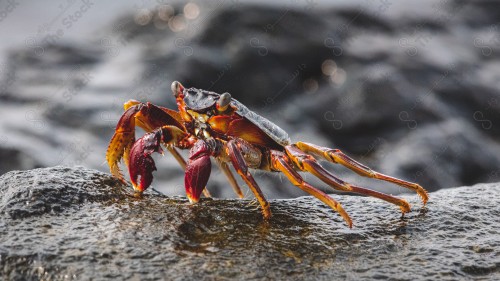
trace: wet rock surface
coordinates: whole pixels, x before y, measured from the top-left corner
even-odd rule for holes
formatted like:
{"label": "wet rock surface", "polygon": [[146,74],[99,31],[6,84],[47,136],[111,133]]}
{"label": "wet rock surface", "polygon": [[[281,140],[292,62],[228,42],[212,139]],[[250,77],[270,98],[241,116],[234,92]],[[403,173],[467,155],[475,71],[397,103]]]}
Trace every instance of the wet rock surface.
{"label": "wet rock surface", "polygon": [[338,215],[315,199],[310,197],[271,201],[271,207],[274,215],[269,222],[264,222],[258,210],[247,200],[206,199],[194,206],[188,204],[186,199],[149,192],[142,198],[131,197],[130,187],[124,186],[107,174],[82,167],[59,167],[10,172],[0,177],[0,278],[7,280],[148,280],[164,278],[171,280],[239,280],[246,279],[329,280],[333,279],[368,280],[387,278],[394,280],[455,280],[459,279],[496,280],[500,277],[500,219],[499,198],[492,195],[500,193],[500,184],[484,184],[443,190],[431,193],[428,205],[422,209],[416,195],[404,195],[413,205],[413,211],[402,218],[397,208],[372,198],[334,195],[350,214],[354,222],[354,228],[348,229]]}

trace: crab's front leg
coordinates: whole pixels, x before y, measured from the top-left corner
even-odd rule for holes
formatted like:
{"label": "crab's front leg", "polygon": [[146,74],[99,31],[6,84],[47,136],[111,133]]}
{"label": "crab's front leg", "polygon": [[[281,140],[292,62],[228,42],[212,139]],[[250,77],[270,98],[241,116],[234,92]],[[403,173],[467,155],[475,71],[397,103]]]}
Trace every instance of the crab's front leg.
{"label": "crab's front leg", "polygon": [[147,189],[151,185],[153,178],[152,172],[156,170],[155,164],[151,154],[155,152],[163,153],[161,146],[161,144],[179,146],[190,146],[187,133],[175,126],[164,126],[149,133],[148,133],[134,143],[130,150],[129,172],[132,184],[135,190],[140,193]]}
{"label": "crab's front leg", "polygon": [[[106,157],[107,162],[110,168],[110,172],[116,177],[125,183],[125,181],[121,172],[118,164],[123,157],[127,165],[129,161],[128,155],[135,139],[135,116],[141,111],[142,107],[139,103],[134,105],[129,106],[123,114],[117,124],[114,135],[112,137],[108,146]],[[124,106],[127,107],[127,102]]]}

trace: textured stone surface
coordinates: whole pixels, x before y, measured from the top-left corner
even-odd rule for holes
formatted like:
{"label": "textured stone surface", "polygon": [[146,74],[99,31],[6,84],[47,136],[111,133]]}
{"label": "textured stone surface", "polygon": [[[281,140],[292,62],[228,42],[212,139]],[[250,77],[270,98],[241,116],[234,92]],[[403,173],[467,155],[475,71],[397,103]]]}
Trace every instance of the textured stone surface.
{"label": "textured stone surface", "polygon": [[191,207],[184,198],[173,198],[150,192],[140,199],[130,196],[130,190],[106,174],[81,167],[72,168],[55,167],[35,170],[10,172],[0,177],[0,280],[149,280],[161,278],[176,280],[196,279],[201,280],[285,279],[292,280],[330,280],[334,279],[365,280],[388,278],[392,280],[455,280],[459,279],[496,280],[500,277],[500,214],[499,203],[500,184],[486,184],[443,190],[431,193],[428,206],[422,209],[416,195],[404,195],[414,206],[411,213],[402,218],[395,207],[371,198],[335,195],[354,219],[354,228],[348,229],[338,215],[312,197],[272,201],[271,206],[274,215],[269,222],[264,222],[259,212],[247,200],[202,200],[200,204]]}

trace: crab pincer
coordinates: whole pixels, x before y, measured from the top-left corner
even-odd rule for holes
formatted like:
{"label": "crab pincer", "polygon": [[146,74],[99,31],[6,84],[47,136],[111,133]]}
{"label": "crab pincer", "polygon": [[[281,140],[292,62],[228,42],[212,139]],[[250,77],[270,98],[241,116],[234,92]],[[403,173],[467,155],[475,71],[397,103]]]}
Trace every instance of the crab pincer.
{"label": "crab pincer", "polygon": [[211,173],[211,162],[210,158],[214,152],[206,141],[200,140],[195,143],[195,144],[190,151],[188,162],[186,167],[185,176],[185,186],[186,194],[188,198],[191,203],[198,203],[200,196],[208,181]]}
{"label": "crab pincer", "polygon": [[134,188],[137,192],[142,192],[148,188],[151,184],[153,179],[152,171],[156,171],[155,163],[151,155],[154,152],[163,153],[161,146],[161,140],[162,130],[157,130],[138,139],[133,145],[130,152],[130,157],[129,172],[131,181]]}
{"label": "crab pincer", "polygon": [[159,128],[147,134],[135,141],[130,150],[129,159],[130,159],[128,167],[131,181],[135,191],[142,192],[148,188],[151,185],[153,178],[152,172],[157,170],[151,154],[155,152],[163,154],[162,144],[168,146],[172,142],[176,143],[185,138],[186,135],[183,131],[176,127],[167,125]]}

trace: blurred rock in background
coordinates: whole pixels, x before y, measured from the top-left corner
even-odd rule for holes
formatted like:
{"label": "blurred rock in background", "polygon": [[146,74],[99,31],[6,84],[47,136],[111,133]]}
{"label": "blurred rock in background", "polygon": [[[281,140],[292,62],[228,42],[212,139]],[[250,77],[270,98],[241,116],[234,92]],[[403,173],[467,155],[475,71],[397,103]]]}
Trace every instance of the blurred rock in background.
{"label": "blurred rock in background", "polygon": [[[294,141],[300,140],[340,149],[376,170],[421,184],[429,190],[500,180],[500,34],[499,9],[490,1],[424,1],[417,4],[409,1],[349,1],[332,4],[315,1],[279,1],[273,5],[232,1],[214,1],[165,4],[161,1],[129,1],[117,6],[89,1],[51,1],[30,6],[21,2],[1,19],[0,34],[7,39],[0,47],[0,111],[0,174],[12,170],[58,165],[81,165],[106,171],[105,154],[109,139],[128,99],[135,99],[175,108],[170,89],[171,82],[177,80],[188,86],[230,93],[249,107],[287,130]],[[173,158],[157,156],[154,187],[168,194],[183,194],[183,173]],[[269,198],[292,197],[304,194],[280,177],[257,173],[259,183]],[[403,188],[360,177],[339,166],[324,164],[346,180],[393,193],[404,192]],[[221,173],[215,169],[208,186],[215,196],[235,197]],[[50,12],[44,18],[38,12],[42,8]],[[312,183],[325,187],[308,175]]]}

